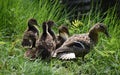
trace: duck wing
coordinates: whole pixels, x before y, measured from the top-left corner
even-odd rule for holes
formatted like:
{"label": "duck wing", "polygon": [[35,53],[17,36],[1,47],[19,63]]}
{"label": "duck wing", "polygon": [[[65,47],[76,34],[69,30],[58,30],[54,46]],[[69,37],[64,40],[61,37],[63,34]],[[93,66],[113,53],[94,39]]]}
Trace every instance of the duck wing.
{"label": "duck wing", "polygon": [[[53,57],[57,57],[61,59],[73,59],[77,57],[78,56],[83,56],[87,53],[89,52],[90,48],[90,44],[87,42],[90,40],[84,40],[88,37],[86,36],[76,35],[71,37],[66,41],[65,42],[65,43],[53,53]],[[83,38],[85,39],[82,39]]]}

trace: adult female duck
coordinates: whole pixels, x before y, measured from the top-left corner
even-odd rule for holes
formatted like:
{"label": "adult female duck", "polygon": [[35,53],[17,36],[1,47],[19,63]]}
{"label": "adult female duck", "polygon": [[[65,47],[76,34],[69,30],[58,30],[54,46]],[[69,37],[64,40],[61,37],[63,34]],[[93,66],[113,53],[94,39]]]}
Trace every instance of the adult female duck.
{"label": "adult female duck", "polygon": [[73,59],[77,57],[82,57],[83,61],[84,60],[84,56],[89,53],[91,48],[93,48],[94,45],[97,44],[98,40],[98,34],[99,32],[103,32],[103,33],[107,35],[105,36],[109,36],[108,33],[107,29],[104,24],[100,23],[95,24],[93,27],[92,27],[88,33],[82,34],[77,34],[72,36],[65,41],[61,47],[56,50],[54,50],[56,51],[52,53],[53,55],[53,57],[58,57],[60,59]]}

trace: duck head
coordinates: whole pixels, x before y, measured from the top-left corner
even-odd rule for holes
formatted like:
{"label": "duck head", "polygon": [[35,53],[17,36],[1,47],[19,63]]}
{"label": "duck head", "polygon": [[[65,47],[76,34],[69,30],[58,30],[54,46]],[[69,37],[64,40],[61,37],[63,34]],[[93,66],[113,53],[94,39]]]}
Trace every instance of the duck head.
{"label": "duck head", "polygon": [[54,27],[52,26],[57,25],[53,22],[55,21],[50,20],[47,22],[48,28]]}
{"label": "duck head", "polygon": [[67,26],[63,25],[62,24],[59,28],[59,34],[62,38],[67,39],[69,35],[69,31]]}
{"label": "duck head", "polygon": [[38,26],[37,20],[33,18],[32,18],[28,20],[28,26],[34,26],[34,25]]}
{"label": "duck head", "polygon": [[111,37],[110,36],[108,32],[107,27],[102,23],[98,23],[94,25],[91,29],[92,32],[92,30],[97,33],[100,32],[104,33],[107,37]]}

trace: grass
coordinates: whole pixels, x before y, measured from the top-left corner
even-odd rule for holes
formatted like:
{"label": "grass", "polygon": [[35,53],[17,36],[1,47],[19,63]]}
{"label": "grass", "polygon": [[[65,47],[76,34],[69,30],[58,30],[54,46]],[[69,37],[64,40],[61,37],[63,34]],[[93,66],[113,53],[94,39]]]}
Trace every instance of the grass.
{"label": "grass", "polygon": [[[0,75],[51,75],[107,75],[119,75],[120,73],[120,45],[119,47],[120,41],[120,30],[119,32],[120,26],[120,19],[117,18],[116,13],[116,7],[110,8],[107,12],[103,13],[99,11],[95,11],[91,10],[89,14],[82,17],[82,19],[77,19],[77,22],[73,21],[71,24],[67,19],[69,14],[66,13],[66,10],[63,11],[65,12],[61,12],[62,8],[59,4],[59,2],[58,1],[54,3],[48,1],[38,0],[25,0],[27,1],[21,0],[7,0],[5,1],[1,0],[0,3],[1,7],[0,10],[0,37],[1,35],[0,42]],[[32,17],[37,19],[39,24],[40,24],[44,21],[49,19],[53,20],[58,24],[67,23],[69,27],[71,35],[81,33],[87,32],[91,26],[92,27],[96,22],[101,22],[105,23],[108,28],[111,38],[106,38],[103,33],[99,35],[99,42],[95,48],[91,50],[91,51],[87,56],[86,54],[85,61],[87,62],[83,62],[79,57],[77,61],[63,61],[55,59],[53,59],[50,61],[45,61],[38,59],[34,61],[30,61],[24,58],[24,54],[25,50],[21,46],[21,41],[23,33],[27,26],[27,20]],[[57,31],[55,28],[55,32],[57,33]],[[40,30],[41,32],[41,27]]]}

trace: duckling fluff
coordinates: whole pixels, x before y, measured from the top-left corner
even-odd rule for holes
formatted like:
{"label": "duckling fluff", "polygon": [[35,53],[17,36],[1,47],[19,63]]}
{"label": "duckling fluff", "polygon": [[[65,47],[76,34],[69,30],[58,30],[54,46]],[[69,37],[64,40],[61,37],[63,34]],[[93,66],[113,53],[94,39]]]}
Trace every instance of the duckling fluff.
{"label": "duckling fluff", "polygon": [[56,36],[57,41],[56,46],[56,50],[58,48],[68,39],[69,35],[69,31],[67,26],[63,25],[62,25],[58,28],[59,32],[59,34],[60,35]]}
{"label": "duckling fluff", "polygon": [[37,52],[36,48],[29,48],[26,52],[25,50],[24,57],[30,60],[35,60],[36,58],[36,52]]}
{"label": "duckling fluff", "polygon": [[42,26],[43,32],[39,40],[38,42],[37,40],[37,45],[36,49],[38,50],[38,56],[39,56],[43,59],[49,58],[48,59],[51,57],[51,53],[54,49],[55,50],[56,45],[54,40],[53,39],[53,38],[48,31],[48,24],[45,22],[43,22]]}

